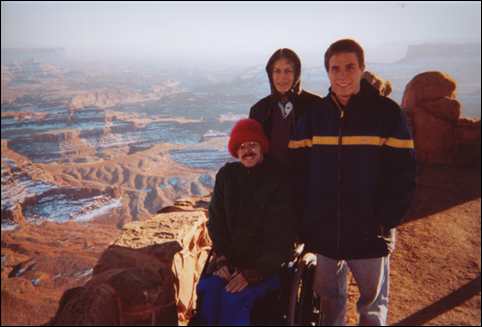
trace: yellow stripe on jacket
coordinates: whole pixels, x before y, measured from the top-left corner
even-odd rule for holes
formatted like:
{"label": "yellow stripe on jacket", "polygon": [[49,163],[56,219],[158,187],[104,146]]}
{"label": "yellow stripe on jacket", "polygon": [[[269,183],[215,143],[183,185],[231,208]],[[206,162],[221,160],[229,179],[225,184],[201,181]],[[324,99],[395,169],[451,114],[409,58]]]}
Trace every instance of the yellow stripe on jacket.
{"label": "yellow stripe on jacket", "polygon": [[[342,136],[342,145],[349,145],[353,146],[362,145],[383,146],[384,145],[395,148],[409,149],[413,149],[414,145],[413,140],[409,139],[400,139],[391,137],[387,139],[376,136]],[[314,145],[339,145],[339,138],[335,136],[313,136],[311,140],[310,139],[294,140],[290,140],[288,147],[291,149],[295,149],[311,147]]]}

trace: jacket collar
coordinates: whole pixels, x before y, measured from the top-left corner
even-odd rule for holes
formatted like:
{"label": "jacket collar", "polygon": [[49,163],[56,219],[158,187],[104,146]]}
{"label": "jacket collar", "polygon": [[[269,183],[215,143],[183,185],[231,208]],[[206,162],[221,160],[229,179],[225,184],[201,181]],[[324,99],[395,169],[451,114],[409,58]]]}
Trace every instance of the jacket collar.
{"label": "jacket collar", "polygon": [[[304,92],[301,88],[300,93],[296,94],[292,92],[289,94],[288,99],[293,105],[294,107],[293,113],[295,117],[296,117],[298,110],[302,110],[300,106],[296,104],[300,98],[299,96]],[[280,98],[273,95],[273,93],[270,97],[270,101],[267,110],[266,120],[270,119],[272,112],[278,108],[278,103],[280,99]]]}
{"label": "jacket collar", "polygon": [[358,103],[363,102],[368,98],[379,95],[378,90],[374,87],[367,81],[363,78],[360,82],[360,89],[358,93],[354,95],[350,98],[348,103],[343,107],[338,101],[335,95],[332,90],[330,86],[328,95],[337,106],[341,110],[349,109],[354,103]]}

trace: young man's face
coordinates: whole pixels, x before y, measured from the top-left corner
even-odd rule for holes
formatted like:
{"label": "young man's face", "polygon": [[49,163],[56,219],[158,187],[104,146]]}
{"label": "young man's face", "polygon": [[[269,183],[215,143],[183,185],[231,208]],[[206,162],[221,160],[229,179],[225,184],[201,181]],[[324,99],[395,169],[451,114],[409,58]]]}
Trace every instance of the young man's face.
{"label": "young man's face", "polygon": [[358,93],[360,89],[360,83],[364,69],[364,67],[360,67],[356,53],[346,52],[348,53],[337,53],[330,57],[328,68],[329,66],[328,74],[330,81],[332,90],[336,95],[337,99],[345,106],[347,104],[351,96]]}
{"label": "young man's face", "polygon": [[241,162],[244,167],[249,168],[253,167],[259,163],[263,161],[263,155],[262,151],[261,146],[258,142],[245,142],[240,145],[237,153],[239,158]]}
{"label": "young man's face", "polygon": [[280,58],[273,64],[272,78],[275,88],[279,93],[284,94],[288,92],[292,87],[294,82],[295,74],[294,69],[292,65],[288,60],[284,58]]}

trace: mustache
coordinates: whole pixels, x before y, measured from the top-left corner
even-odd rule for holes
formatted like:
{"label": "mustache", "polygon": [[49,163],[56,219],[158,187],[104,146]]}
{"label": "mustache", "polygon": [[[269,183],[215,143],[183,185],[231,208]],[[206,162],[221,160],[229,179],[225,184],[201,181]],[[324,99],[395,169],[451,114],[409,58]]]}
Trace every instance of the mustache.
{"label": "mustache", "polygon": [[246,153],[242,155],[242,159],[243,159],[249,156],[255,156],[256,154],[256,153],[252,151],[250,151],[246,152]]}

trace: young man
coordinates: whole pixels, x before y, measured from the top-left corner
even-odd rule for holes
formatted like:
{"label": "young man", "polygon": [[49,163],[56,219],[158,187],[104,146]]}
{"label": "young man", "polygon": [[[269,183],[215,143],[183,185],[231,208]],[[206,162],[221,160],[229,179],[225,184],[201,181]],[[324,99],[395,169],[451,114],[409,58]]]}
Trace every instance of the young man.
{"label": "young man", "polygon": [[241,161],[226,164],[217,174],[214,191],[209,208],[208,232],[212,240],[216,266],[213,273],[201,279],[198,286],[198,294],[200,298],[199,319],[201,323],[208,325],[246,325],[250,323],[250,314],[254,301],[268,292],[279,287],[278,273],[282,263],[288,259],[293,249],[295,222],[291,190],[277,165],[270,158],[265,156],[269,148],[269,142],[264,134],[261,124],[251,118],[238,121],[232,130],[228,146],[230,153]]}
{"label": "young man", "polygon": [[389,256],[394,244],[394,228],[400,224],[408,208],[415,185],[415,165],[413,144],[403,112],[395,102],[379,94],[362,76],[365,67],[363,50],[359,44],[349,38],[333,43],[325,53],[325,65],[331,84],[330,92],[323,100],[319,108],[310,111],[298,125],[289,145],[295,155],[304,158],[306,175],[300,182],[299,189],[306,189],[304,196],[305,209],[302,226],[302,240],[306,243],[307,249],[317,254],[317,266],[314,287],[320,297],[326,324],[345,325],[346,283],[347,266],[351,270],[361,293],[357,306],[360,317],[360,324],[385,325],[387,320],[389,277]]}

